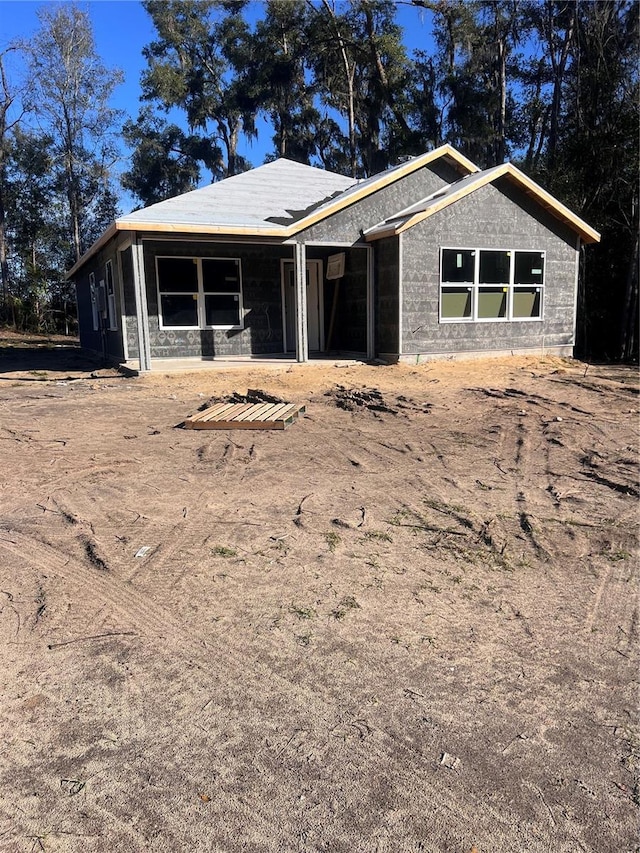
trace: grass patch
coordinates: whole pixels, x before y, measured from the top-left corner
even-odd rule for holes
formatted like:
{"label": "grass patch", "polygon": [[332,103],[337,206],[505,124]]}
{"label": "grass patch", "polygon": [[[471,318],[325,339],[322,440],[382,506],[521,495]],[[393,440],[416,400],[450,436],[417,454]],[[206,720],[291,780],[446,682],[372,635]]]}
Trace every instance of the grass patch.
{"label": "grass patch", "polygon": [[328,531],[325,535],[325,539],[328,547],[331,552],[334,552],[341,541],[339,534],[334,531]]}
{"label": "grass patch", "polygon": [[356,609],[360,609],[360,606],[353,596],[345,596],[340,602],[336,608],[330,613],[335,619],[340,620],[344,618],[350,610]]}
{"label": "grass patch", "polygon": [[216,545],[211,551],[212,555],[221,557],[225,558],[236,557],[238,552],[235,549],[220,545]]}
{"label": "grass patch", "polygon": [[387,542],[392,543],[393,539],[391,535],[383,531],[372,530],[364,533],[364,538],[368,540],[374,540]]}
{"label": "grass patch", "polygon": [[315,610],[313,608],[295,604],[291,604],[289,608],[289,612],[295,615],[302,620],[312,619],[317,615]]}
{"label": "grass patch", "polygon": [[630,558],[631,554],[623,550],[615,550],[617,551],[605,552],[604,554],[611,562],[615,562],[624,561]]}

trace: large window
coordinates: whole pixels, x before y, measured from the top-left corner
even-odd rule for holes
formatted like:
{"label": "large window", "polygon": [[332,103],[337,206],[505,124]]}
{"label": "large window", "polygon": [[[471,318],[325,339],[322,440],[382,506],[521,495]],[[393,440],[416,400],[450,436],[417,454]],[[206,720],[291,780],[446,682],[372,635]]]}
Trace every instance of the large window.
{"label": "large window", "polygon": [[545,254],[539,251],[466,249],[454,249],[444,248],[441,253],[440,322],[452,322],[520,320],[540,320],[542,316]]}
{"label": "large window", "polygon": [[208,328],[237,329],[243,327],[241,268],[239,259],[211,258],[156,257],[160,327],[165,328]]}

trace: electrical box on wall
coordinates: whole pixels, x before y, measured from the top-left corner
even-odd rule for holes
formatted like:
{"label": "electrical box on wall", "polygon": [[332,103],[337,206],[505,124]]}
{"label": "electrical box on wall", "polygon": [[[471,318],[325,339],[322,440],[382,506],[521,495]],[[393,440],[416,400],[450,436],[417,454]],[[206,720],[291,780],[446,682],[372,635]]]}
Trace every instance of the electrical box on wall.
{"label": "electrical box on wall", "polygon": [[345,266],[345,252],[332,255],[327,258],[327,264],[326,279],[331,280],[340,278],[344,276]]}

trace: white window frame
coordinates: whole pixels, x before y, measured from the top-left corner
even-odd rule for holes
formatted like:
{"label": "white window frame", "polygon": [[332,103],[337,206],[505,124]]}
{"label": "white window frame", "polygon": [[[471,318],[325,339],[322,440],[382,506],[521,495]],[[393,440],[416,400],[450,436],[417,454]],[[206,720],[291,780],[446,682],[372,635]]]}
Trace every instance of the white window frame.
{"label": "white window frame", "polygon": [[115,285],[112,260],[107,260],[105,264],[105,281],[106,293],[107,315],[107,326],[110,331],[116,331],[118,327],[117,323],[116,304]]}
{"label": "white window frame", "polygon": [[[441,246],[440,251],[439,299],[439,323],[443,324],[454,323],[469,323],[542,322],[544,318],[545,296],[545,283],[547,271],[546,254],[544,250],[532,248],[509,248],[454,246]],[[474,282],[443,282],[443,253],[446,251],[472,252],[474,257]],[[510,258],[509,283],[494,285],[480,283],[480,252],[503,252],[508,254]],[[526,285],[515,282],[515,258],[517,253],[536,253],[541,255],[543,259],[543,277],[540,285]],[[471,292],[471,317],[442,317],[442,294],[445,287],[466,288]],[[507,299],[507,309],[504,317],[478,317],[478,296],[480,288],[492,288],[506,287]],[[539,289],[540,295],[540,315],[533,317],[525,317],[513,316],[513,298],[514,292],[518,287]]]}
{"label": "white window frame", "polygon": [[[244,330],[243,281],[241,258],[232,257],[209,257],[174,255],[156,255],[155,260],[159,328],[170,330],[202,330],[207,329],[230,330]],[[196,264],[198,292],[172,291],[160,291],[158,264],[160,259],[171,259],[190,260]],[[209,292],[204,290],[202,262],[207,260],[228,262],[232,261],[237,264],[238,270],[239,287],[237,291],[223,291]],[[198,321],[197,325],[178,326],[165,324],[162,312],[162,296],[183,296],[191,294],[196,296],[197,302],[196,315]],[[238,311],[239,323],[232,325],[206,324],[206,297],[231,295],[238,297]]]}
{"label": "white window frame", "polygon": [[93,331],[99,331],[99,325],[98,296],[96,285],[94,272],[90,272],[88,277],[90,298],[92,313]]}

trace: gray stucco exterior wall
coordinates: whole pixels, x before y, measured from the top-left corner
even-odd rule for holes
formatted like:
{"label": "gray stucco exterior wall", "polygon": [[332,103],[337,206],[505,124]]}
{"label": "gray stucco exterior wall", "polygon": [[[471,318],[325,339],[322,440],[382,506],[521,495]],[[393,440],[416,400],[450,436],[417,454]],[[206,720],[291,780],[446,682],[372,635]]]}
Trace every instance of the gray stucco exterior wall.
{"label": "gray stucco exterior wall", "polygon": [[88,274],[92,270],[85,268],[79,276],[75,280],[77,310],[80,342],[82,348],[97,352],[101,351],[101,338],[100,331],[93,330],[93,319]]}
{"label": "gray stucco exterior wall", "polygon": [[[576,234],[507,182],[503,180],[482,188],[403,233],[403,313],[401,354],[408,355],[565,348],[569,354],[574,342],[576,245]],[[544,251],[546,256],[542,319],[517,322],[502,321],[480,322],[439,322],[440,264],[440,247]]]}
{"label": "gray stucco exterior wall", "polygon": [[367,249],[355,249],[347,254],[345,266],[345,274],[340,283],[337,324],[338,328],[331,348],[346,351],[364,353],[367,349],[367,289],[366,285],[367,265]]}

